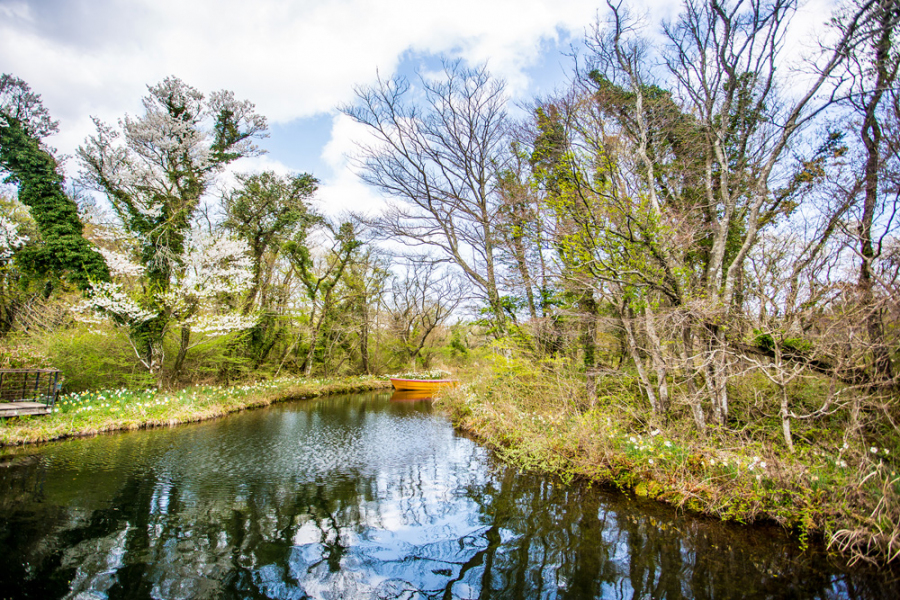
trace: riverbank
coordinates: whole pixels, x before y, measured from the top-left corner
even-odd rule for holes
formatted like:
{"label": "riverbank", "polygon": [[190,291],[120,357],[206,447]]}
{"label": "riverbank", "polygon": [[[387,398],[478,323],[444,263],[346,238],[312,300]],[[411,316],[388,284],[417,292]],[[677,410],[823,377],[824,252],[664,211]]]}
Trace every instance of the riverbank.
{"label": "riverbank", "polygon": [[178,391],[140,390],[106,390],[65,395],[60,397],[52,414],[44,416],[0,419],[0,446],[44,442],[72,437],[89,436],[105,432],[151,428],[214,419],[237,411],[266,406],[283,401],[390,388],[390,380],[370,376],[332,379],[282,378],[258,383],[232,386],[193,386]]}
{"label": "riverbank", "polygon": [[480,374],[461,387],[446,391],[438,401],[456,426],[497,451],[502,458],[522,469],[552,473],[566,480],[584,479],[726,521],[745,523],[773,521],[794,532],[804,546],[811,537],[822,538],[830,549],[854,561],[863,560],[886,564],[900,558],[900,465],[896,463],[897,449],[890,435],[875,444],[871,439],[851,438],[838,428],[812,430],[801,435],[790,453],[773,433],[756,430],[709,427],[701,433],[677,415],[663,423],[649,417],[640,397],[623,384],[621,389],[602,389],[593,403],[585,401],[583,381],[558,372],[547,378],[518,365],[501,366]]}

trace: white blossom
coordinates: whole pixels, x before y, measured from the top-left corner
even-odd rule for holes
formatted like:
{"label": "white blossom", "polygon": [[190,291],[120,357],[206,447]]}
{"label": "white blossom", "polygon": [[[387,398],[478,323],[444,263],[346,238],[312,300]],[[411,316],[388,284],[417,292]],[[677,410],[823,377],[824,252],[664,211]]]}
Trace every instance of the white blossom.
{"label": "white blossom", "polygon": [[139,277],[143,275],[145,268],[138,264],[131,262],[127,256],[118,252],[100,247],[96,248],[104,258],[109,269],[114,276],[131,277]]}
{"label": "white blossom", "polygon": [[249,255],[249,248],[245,241],[226,235],[218,238],[210,235],[195,235],[190,238],[184,259],[185,267],[184,275],[178,283],[182,293],[200,298],[208,298],[220,294],[232,294],[244,292],[250,285],[252,278],[252,262]]}
{"label": "white blossom", "polygon": [[13,253],[24,245],[28,240],[27,236],[19,234],[18,230],[18,226],[15,222],[0,215],[0,261],[5,261],[12,257]]}
{"label": "white blossom", "polygon": [[79,322],[91,325],[98,325],[103,324],[107,320],[105,316],[95,311],[94,307],[89,300],[71,307],[74,319]]}
{"label": "white blossom", "polygon": [[88,302],[93,309],[107,315],[117,317],[130,324],[137,324],[148,320],[156,316],[155,312],[144,309],[123,290],[120,284],[100,282],[91,284],[91,295]]}
{"label": "white blossom", "polygon": [[220,315],[203,315],[193,319],[190,323],[192,331],[198,333],[210,333],[216,335],[222,335],[236,331],[245,330],[254,327],[258,320],[256,315],[245,316],[235,313],[231,313]]}

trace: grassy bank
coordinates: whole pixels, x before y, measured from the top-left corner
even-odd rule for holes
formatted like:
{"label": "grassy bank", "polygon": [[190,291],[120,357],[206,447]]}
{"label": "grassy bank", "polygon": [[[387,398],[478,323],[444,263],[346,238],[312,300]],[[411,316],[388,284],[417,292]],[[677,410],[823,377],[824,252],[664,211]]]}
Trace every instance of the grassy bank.
{"label": "grassy bank", "polygon": [[738,388],[733,395],[736,421],[727,428],[709,427],[702,433],[692,426],[685,407],[675,407],[668,419],[653,418],[629,377],[610,377],[597,387],[597,396],[588,398],[583,378],[568,366],[501,359],[459,388],[449,391],[438,401],[450,414],[456,426],[496,449],[504,459],[524,469],[554,473],[566,479],[581,478],[661,501],[682,509],[741,523],[774,521],[795,532],[804,545],[811,536],[824,539],[834,551],[846,554],[852,560],[895,561],[900,553],[900,482],[896,434],[850,436],[839,424],[840,415],[832,415],[832,422],[798,425],[794,452],[789,452],[779,437],[778,427],[750,427],[740,424],[741,412],[750,408]]}
{"label": "grassy bank", "polygon": [[92,435],[105,432],[167,426],[216,418],[234,412],[288,400],[308,398],[324,395],[365,391],[390,387],[390,381],[372,377],[355,377],[335,379],[311,379],[285,378],[251,384],[230,386],[195,386],[176,391],[140,390],[107,390],[66,395],[60,397],[53,414],[47,416],[0,419],[0,446],[50,441],[68,437]]}

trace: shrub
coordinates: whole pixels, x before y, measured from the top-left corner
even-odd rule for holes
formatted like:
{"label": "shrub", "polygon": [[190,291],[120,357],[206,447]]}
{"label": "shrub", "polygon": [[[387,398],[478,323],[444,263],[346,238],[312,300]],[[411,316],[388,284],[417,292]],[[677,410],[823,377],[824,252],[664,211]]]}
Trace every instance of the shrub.
{"label": "shrub", "polygon": [[73,326],[37,336],[33,342],[50,365],[62,371],[64,391],[71,392],[95,389],[127,387],[134,388],[153,386],[154,380],[137,358],[125,334],[110,326],[78,323]]}

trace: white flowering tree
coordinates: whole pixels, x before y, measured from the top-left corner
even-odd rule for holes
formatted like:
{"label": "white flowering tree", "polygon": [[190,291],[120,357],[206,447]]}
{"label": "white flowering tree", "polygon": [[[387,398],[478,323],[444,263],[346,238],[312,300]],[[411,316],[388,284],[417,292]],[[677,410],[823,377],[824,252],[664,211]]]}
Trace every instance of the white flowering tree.
{"label": "white flowering tree", "polygon": [[21,248],[29,240],[26,236],[20,235],[19,231],[18,224],[12,220],[0,215],[0,266],[4,265],[13,255],[15,251]]}
{"label": "white flowering tree", "polygon": [[0,190],[0,338],[13,327],[19,309],[27,293],[22,284],[21,273],[15,263],[15,255],[30,243],[36,236],[35,225],[28,212],[28,208],[15,200],[6,196]]}
{"label": "white flowering tree", "polygon": [[164,291],[149,285],[145,267],[131,260],[127,254],[119,250],[100,248],[113,276],[113,282],[93,283],[89,299],[79,307],[83,320],[109,319],[117,326],[125,328],[138,357],[147,369],[162,378],[161,365],[165,357],[161,346],[154,356],[160,363],[155,365],[140,350],[146,341],[143,337],[143,325],[150,322],[165,323],[166,328],[161,332],[163,337],[174,328],[180,331],[179,350],[169,377],[176,378],[180,375],[186,355],[190,349],[213,338],[253,327],[256,322],[256,314],[243,314],[236,299],[245,294],[252,283],[252,264],[247,243],[234,237],[192,233],[186,237],[186,249],[179,261],[183,266]]}
{"label": "white flowering tree", "polygon": [[[114,127],[95,119],[96,131],[78,150],[81,183],[106,195],[125,229],[137,242],[136,263],[105,251],[109,261],[118,262],[119,278],[140,277],[141,295],[127,294],[129,302],[115,295],[124,290],[121,283],[94,286],[93,304],[130,328],[130,335],[139,357],[152,373],[161,374],[164,338],[175,322],[182,326],[180,359],[188,347],[192,327],[214,327],[210,324],[191,321],[187,314],[201,318],[202,312],[194,309],[210,298],[199,293],[203,285],[236,286],[236,271],[214,270],[200,277],[196,261],[219,260],[221,264],[238,265],[235,245],[225,241],[204,246],[191,232],[191,224],[202,199],[228,164],[240,158],[260,154],[253,140],[266,136],[266,119],[256,113],[253,103],[236,100],[230,91],[212,92],[208,97],[173,76],[150,88],[143,101],[144,113],[136,118],[126,114]],[[231,258],[212,256],[222,248],[231,249]],[[109,299],[110,306],[101,306],[104,297]],[[176,360],[176,375],[182,364]]]}

